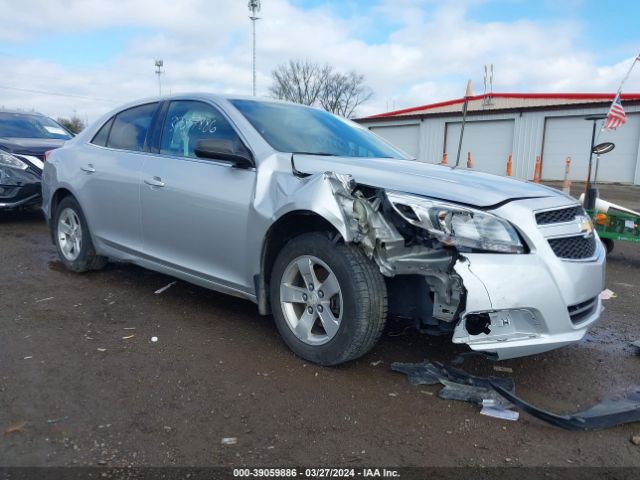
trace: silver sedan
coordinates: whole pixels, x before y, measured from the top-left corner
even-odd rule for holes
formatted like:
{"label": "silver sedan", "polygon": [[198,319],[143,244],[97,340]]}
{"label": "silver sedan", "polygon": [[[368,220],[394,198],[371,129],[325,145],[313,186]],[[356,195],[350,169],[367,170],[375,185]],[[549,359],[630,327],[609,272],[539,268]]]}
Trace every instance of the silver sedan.
{"label": "silver sedan", "polygon": [[318,109],[269,100],[197,94],[139,101],[114,110],[49,156],[43,175],[43,208],[61,259],[68,269],[79,272],[102,268],[108,258],[131,262],[199,285],[254,301],[262,315],[271,314],[285,342],[300,357],[324,365],[336,365],[364,355],[377,341],[388,318],[412,319],[420,331],[451,336],[452,341],[503,359],[541,352],[580,340],[600,315],[605,252],[586,214],[574,199],[542,186],[467,170],[416,162],[363,127]]}

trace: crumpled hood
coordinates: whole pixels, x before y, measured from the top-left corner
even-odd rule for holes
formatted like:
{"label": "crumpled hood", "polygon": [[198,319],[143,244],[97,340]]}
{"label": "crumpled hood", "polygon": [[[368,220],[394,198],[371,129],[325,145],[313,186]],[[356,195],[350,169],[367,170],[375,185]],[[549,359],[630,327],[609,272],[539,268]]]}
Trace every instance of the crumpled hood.
{"label": "crumpled hood", "polygon": [[16,138],[0,137],[0,149],[1,149],[9,153],[28,155],[41,156],[47,151],[64,146],[65,140],[57,139],[33,138]]}
{"label": "crumpled hood", "polygon": [[528,198],[538,198],[564,195],[559,191],[540,185],[461,168],[457,169],[415,161],[380,158],[361,158],[320,156],[295,154],[293,162],[298,171],[311,174],[329,171],[342,174],[350,174],[357,183],[392,190],[415,194],[484,208],[493,206],[509,200]]}

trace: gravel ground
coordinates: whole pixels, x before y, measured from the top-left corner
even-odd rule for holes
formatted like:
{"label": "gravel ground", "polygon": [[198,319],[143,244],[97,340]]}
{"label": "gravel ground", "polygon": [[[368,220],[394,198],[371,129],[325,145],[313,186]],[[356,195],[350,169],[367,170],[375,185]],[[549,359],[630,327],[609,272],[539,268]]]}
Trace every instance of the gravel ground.
{"label": "gravel ground", "polygon": [[[0,300],[0,466],[106,465],[111,466],[281,466],[285,465],[346,466],[514,466],[640,466],[640,448],[629,440],[640,433],[640,423],[589,433],[564,432],[522,413],[517,423],[481,416],[475,405],[442,400],[436,396],[438,388],[411,386],[405,377],[389,370],[391,362],[448,361],[464,350],[444,338],[429,338],[391,325],[376,348],[364,358],[337,368],[319,368],[294,357],[281,341],[270,317],[260,317],[253,304],[180,282],[158,295],[153,292],[174,279],[129,265],[112,263],[102,272],[75,274],[63,270],[39,212],[0,214]],[[607,302],[603,319],[580,344],[537,356],[500,363],[512,369],[519,396],[558,413],[577,411],[640,384],[640,357],[628,342],[640,339],[640,245],[618,242],[608,261],[607,286],[619,296]],[[602,196],[638,209],[640,198],[638,187],[605,187]],[[494,371],[489,361],[473,357],[463,367],[472,373],[506,375]],[[238,442],[226,445],[222,439],[234,437]]]}

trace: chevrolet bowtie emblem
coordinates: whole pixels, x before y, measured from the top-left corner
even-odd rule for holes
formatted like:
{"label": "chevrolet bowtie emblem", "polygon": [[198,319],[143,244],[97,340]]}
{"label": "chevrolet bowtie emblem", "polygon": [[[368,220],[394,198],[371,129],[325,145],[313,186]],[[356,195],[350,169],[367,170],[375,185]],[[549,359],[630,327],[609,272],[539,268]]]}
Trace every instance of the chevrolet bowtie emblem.
{"label": "chevrolet bowtie emblem", "polygon": [[583,233],[587,235],[591,234],[593,231],[593,226],[592,222],[590,218],[585,216],[580,216],[582,217],[578,217],[578,222],[579,228],[581,233]]}

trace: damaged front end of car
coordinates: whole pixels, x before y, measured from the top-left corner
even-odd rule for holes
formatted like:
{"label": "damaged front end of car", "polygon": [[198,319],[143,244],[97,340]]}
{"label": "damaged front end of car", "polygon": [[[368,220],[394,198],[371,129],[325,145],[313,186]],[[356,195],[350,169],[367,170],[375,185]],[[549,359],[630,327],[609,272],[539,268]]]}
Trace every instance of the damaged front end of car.
{"label": "damaged front end of car", "polygon": [[[438,335],[451,333],[453,343],[466,344],[472,349],[500,359],[512,358],[542,352],[579,341],[599,315],[602,307],[597,296],[602,289],[604,255],[598,244],[588,262],[566,262],[551,252],[546,234],[536,229],[533,202],[518,198],[516,207],[508,208],[503,205],[492,211],[356,183],[351,176],[327,172],[322,174],[322,181],[329,185],[334,199],[342,215],[345,241],[357,244],[369,258],[375,261],[386,280],[389,297],[389,316],[413,320],[420,332]],[[575,305],[583,309],[577,320],[570,314]],[[567,203],[567,197],[557,197],[554,205]],[[535,199],[544,206],[554,201]],[[596,241],[595,233],[587,232]]]}

